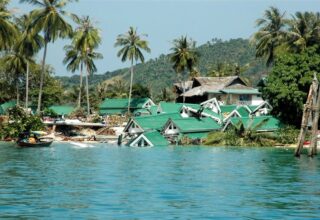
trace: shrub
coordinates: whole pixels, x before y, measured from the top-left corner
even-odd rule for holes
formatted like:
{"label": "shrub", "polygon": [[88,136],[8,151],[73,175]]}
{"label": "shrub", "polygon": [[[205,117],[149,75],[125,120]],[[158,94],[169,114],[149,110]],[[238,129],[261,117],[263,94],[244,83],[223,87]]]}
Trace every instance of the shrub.
{"label": "shrub", "polygon": [[41,130],[45,127],[41,120],[38,116],[30,115],[27,114],[23,108],[17,106],[8,110],[9,116],[9,122],[7,123],[2,124],[1,138],[8,138],[8,137],[12,138],[16,138],[21,132],[35,130]]}

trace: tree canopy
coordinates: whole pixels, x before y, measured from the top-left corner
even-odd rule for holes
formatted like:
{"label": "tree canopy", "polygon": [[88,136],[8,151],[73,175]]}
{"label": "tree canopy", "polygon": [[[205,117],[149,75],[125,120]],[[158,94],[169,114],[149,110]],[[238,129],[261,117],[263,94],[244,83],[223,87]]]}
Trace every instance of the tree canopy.
{"label": "tree canopy", "polygon": [[303,106],[306,100],[308,91],[313,78],[313,74],[317,72],[318,76],[320,72],[320,55],[318,47],[310,47],[300,54],[288,53],[280,55],[276,60],[272,72],[270,72],[262,89],[263,98],[268,100],[273,107],[273,114],[280,117],[284,122],[298,126],[301,122]]}

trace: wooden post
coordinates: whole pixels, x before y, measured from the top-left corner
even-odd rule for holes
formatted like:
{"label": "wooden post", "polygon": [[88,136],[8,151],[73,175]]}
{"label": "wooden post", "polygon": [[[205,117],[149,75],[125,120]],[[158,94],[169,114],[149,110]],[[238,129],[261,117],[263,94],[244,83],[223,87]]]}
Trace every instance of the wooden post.
{"label": "wooden post", "polygon": [[306,103],[304,106],[302,120],[300,132],[299,134],[297,147],[294,155],[297,157],[299,157],[301,153],[307,130],[308,122],[310,115],[310,105],[312,104],[313,88],[315,88],[315,86],[316,82],[314,78],[312,84],[310,87]]}
{"label": "wooden post", "polygon": [[316,74],[314,74],[314,77],[317,83],[317,86],[315,90],[314,88],[315,96],[314,94],[312,109],[313,113],[312,124],[312,128],[311,141],[308,153],[308,156],[311,156],[316,155],[317,147],[318,126],[319,116],[319,112],[320,96],[319,83],[316,77]]}

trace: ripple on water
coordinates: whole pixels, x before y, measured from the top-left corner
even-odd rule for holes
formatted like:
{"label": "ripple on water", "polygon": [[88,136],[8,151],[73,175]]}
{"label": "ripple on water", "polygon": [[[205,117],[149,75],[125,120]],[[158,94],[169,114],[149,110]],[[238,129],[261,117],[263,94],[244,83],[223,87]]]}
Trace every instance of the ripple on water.
{"label": "ripple on water", "polygon": [[61,219],[69,218],[112,219],[204,219],[214,217],[229,218],[233,217],[255,219],[268,218],[273,219],[294,218],[318,218],[319,214],[320,194],[320,166],[317,158],[310,159],[306,157],[294,158],[292,150],[266,148],[188,147],[158,147],[143,149],[110,146],[106,144],[81,144],[54,143],[51,148],[31,149],[21,149],[1,143],[0,148],[0,218]]}

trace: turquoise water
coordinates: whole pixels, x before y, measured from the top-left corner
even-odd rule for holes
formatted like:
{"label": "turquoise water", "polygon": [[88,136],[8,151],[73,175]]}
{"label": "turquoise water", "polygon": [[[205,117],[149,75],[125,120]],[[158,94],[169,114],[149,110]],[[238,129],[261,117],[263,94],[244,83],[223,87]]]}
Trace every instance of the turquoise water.
{"label": "turquoise water", "polygon": [[133,148],[108,146],[104,144],[77,146],[70,144],[55,143],[51,148],[39,148],[21,149],[8,144],[0,143],[0,218],[25,219],[209,219],[213,218],[276,219],[320,218],[320,164],[318,158],[309,158],[305,156],[298,158],[293,157],[293,150],[265,148],[185,147]]}

